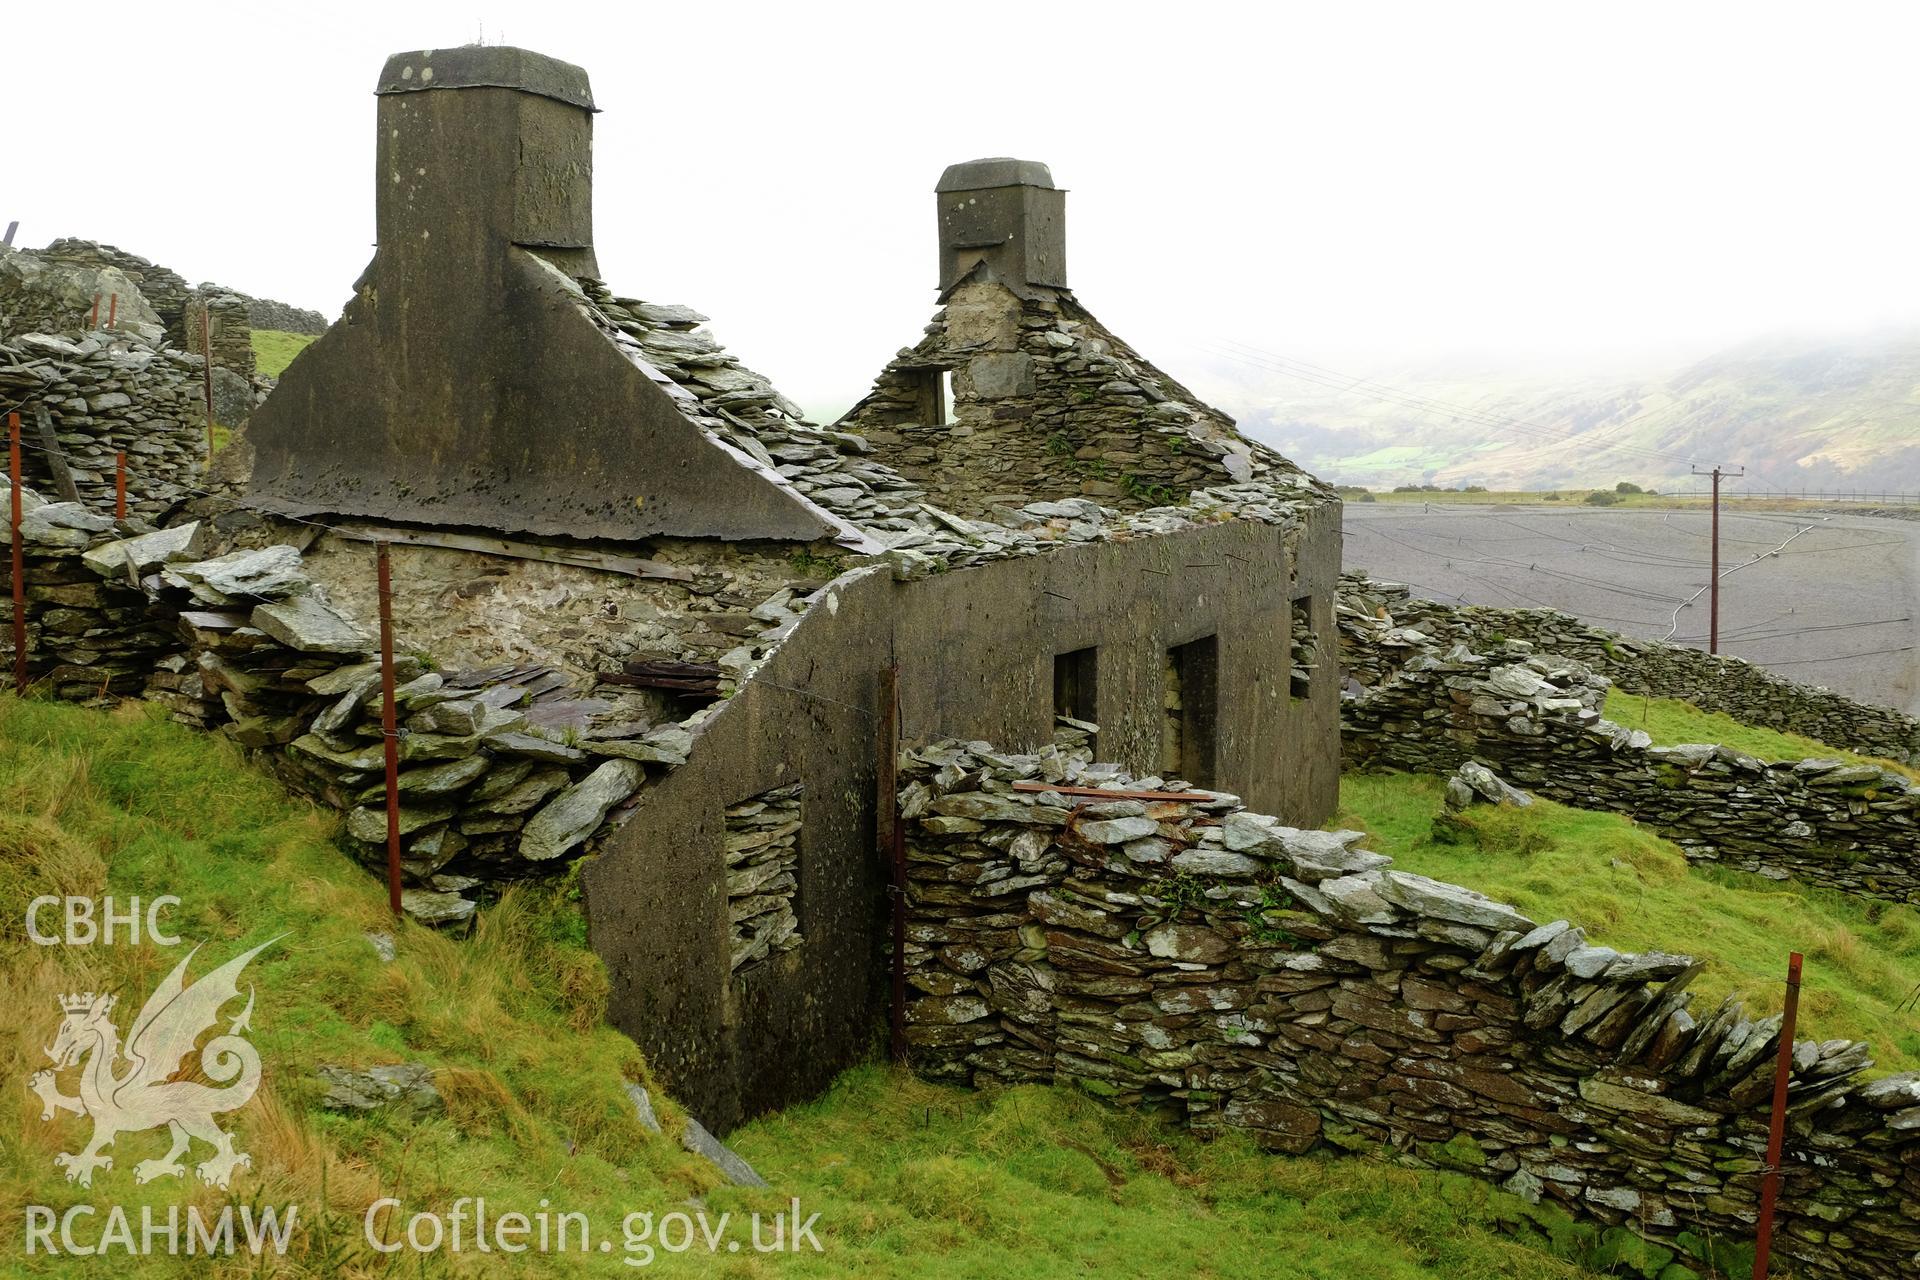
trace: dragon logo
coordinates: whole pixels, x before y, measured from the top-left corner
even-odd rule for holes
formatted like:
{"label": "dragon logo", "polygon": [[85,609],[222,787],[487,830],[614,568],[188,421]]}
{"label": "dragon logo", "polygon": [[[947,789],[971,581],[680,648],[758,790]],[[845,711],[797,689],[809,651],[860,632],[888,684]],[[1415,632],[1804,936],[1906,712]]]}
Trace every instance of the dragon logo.
{"label": "dragon logo", "polygon": [[[222,1007],[239,996],[238,975],[275,937],[188,985],[184,979],[197,945],[152,993],[131,1026],[124,1048],[110,1015],[117,999],[113,995],[88,993],[61,997],[64,1017],[53,1045],[44,1050],[55,1066],[32,1075],[28,1086],[43,1102],[43,1121],[63,1110],[95,1119],[92,1139],[80,1154],[60,1153],[53,1158],[69,1180],[90,1188],[94,1169],[112,1169],[112,1157],[101,1154],[118,1136],[167,1126],[173,1145],[163,1159],[139,1161],[134,1170],[136,1183],[186,1173],[181,1160],[196,1138],[213,1146],[213,1156],[196,1166],[196,1174],[207,1183],[226,1189],[237,1166],[251,1166],[251,1157],[235,1149],[233,1136],[216,1125],[214,1116],[239,1109],[254,1097],[262,1075],[258,1051],[240,1034],[248,1028],[255,998],[249,986],[246,1006],[221,1033],[198,1050],[198,1074],[214,1085],[187,1078],[183,1065],[203,1033],[217,1025]],[[61,1094],[55,1073],[80,1064],[77,1097]]]}

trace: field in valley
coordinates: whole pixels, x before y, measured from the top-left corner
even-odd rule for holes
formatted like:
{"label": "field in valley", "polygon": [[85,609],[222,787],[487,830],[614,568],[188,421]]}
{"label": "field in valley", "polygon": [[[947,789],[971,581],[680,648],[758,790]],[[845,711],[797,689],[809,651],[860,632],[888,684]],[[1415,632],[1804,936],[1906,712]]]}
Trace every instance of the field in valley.
{"label": "field in valley", "polygon": [[[1589,507],[1578,501],[1488,501],[1507,495],[1401,494],[1345,504],[1345,566],[1409,585],[1427,598],[1508,607],[1549,606],[1623,633],[1706,647],[1708,629],[1709,513],[1697,504],[1676,509],[1670,501],[1638,497],[1617,507]],[[1722,516],[1721,651],[1751,660],[1788,678],[1830,687],[1857,699],[1920,714],[1920,628],[1914,610],[1920,598],[1920,522],[1867,517],[1814,509],[1758,511],[1727,505]]]}

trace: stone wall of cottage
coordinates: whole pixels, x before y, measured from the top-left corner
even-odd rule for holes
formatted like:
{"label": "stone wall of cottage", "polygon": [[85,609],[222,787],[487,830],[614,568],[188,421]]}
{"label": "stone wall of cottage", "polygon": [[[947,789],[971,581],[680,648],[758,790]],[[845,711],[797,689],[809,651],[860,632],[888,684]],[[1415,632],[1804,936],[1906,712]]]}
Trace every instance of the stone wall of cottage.
{"label": "stone wall of cottage", "polygon": [[873,390],[836,425],[864,436],[877,457],[923,488],[935,503],[964,517],[991,518],[1037,499],[1089,498],[1126,511],[1175,504],[1193,490],[1294,468],[1283,459],[1238,437],[1229,418],[1204,404],[1109,331],[1064,291],[1036,290],[1023,299],[996,282],[969,281],[956,286],[920,344],[901,353],[877,378]]}
{"label": "stone wall of cottage", "polygon": [[[949,740],[905,757],[901,796],[910,867],[907,1013],[914,1066],[930,1078],[968,1083],[1069,1082],[1116,1103],[1164,1108],[1198,1130],[1241,1129],[1272,1150],[1301,1153],[1325,1144],[1478,1174],[1525,1199],[1543,1223],[1554,1208],[1598,1222],[1611,1257],[1637,1259],[1632,1274],[1685,1276],[1667,1265],[1738,1272],[1755,1226],[1780,1019],[1748,1019],[1737,1002],[1696,1012],[1686,989],[1700,967],[1683,955],[1615,953],[1565,922],[1539,923],[1472,891],[1398,871],[1354,834],[1292,830],[1244,809],[1229,795],[1110,800],[1045,787],[1145,787],[1068,749],[1019,756]],[[1920,1265],[1920,1076],[1862,1082],[1867,1044],[1797,1040],[1775,1256],[1803,1277],[1905,1277]]]}
{"label": "stone wall of cottage", "polygon": [[[1349,573],[1343,577],[1340,596],[1343,661],[1361,683],[1375,684],[1426,641],[1444,648],[1457,642],[1479,652],[1509,640],[1525,641],[1541,652],[1563,655],[1584,662],[1629,692],[1682,699],[1747,723],[1796,733],[1907,763],[1920,763],[1920,720],[1891,708],[1861,704],[1829,690],[1792,681],[1742,659],[1608,631],[1554,610],[1451,605],[1414,597],[1406,587]],[[1395,639],[1387,632],[1418,632],[1419,640]]]}

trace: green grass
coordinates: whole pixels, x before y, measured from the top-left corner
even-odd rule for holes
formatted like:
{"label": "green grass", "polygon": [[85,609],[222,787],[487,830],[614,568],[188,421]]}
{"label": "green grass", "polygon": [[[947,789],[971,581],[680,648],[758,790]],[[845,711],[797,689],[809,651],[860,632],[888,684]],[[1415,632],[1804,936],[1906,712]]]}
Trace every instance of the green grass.
{"label": "green grass", "polygon": [[1710,743],[1726,746],[1766,761],[1791,761],[1812,758],[1838,758],[1857,763],[1869,763],[1920,780],[1920,771],[1889,760],[1847,751],[1805,736],[1748,725],[1723,713],[1706,711],[1686,701],[1633,694],[1616,688],[1609,691],[1604,713],[1617,723],[1646,731],[1658,746],[1668,746],[1692,743]]}
{"label": "green grass", "polygon": [[[820,1101],[750,1123],[732,1142],[774,1185],[742,1190],[635,1121],[621,1080],[648,1078],[636,1048],[601,1022],[606,984],[563,880],[507,893],[464,942],[405,924],[394,964],[380,963],[364,933],[392,928],[378,881],[335,847],[335,817],[289,798],[218,739],[170,724],[139,704],[107,712],[0,697],[0,912],[17,922],[37,894],[180,896],[168,923],[189,941],[206,943],[193,975],[281,933],[244,976],[259,991],[250,1034],[267,1068],[259,1096],[226,1119],[255,1163],[234,1182],[240,1202],[301,1206],[292,1254],[273,1274],[290,1277],[620,1275],[625,1214],[684,1211],[695,1198],[711,1214],[779,1213],[797,1196],[826,1250],[821,1256],[659,1255],[658,1271],[728,1276],[1248,1276],[1354,1280],[1561,1279],[1588,1274],[1534,1246],[1550,1234],[1574,1256],[1593,1234],[1461,1175],[1410,1171],[1367,1159],[1269,1158],[1237,1136],[1206,1144],[1150,1116],[1111,1110],[1075,1092],[1034,1087],[987,1095],[929,1085],[888,1068],[855,1069]],[[23,1205],[195,1205],[217,1214],[225,1193],[166,1180],[135,1187],[131,1167],[166,1147],[160,1132],[121,1135],[90,1191],[66,1184],[51,1159],[84,1144],[91,1122],[67,1114],[48,1124],[21,1081],[44,1065],[64,992],[111,990],[135,1007],[182,955],[164,947],[36,948],[16,924],[0,943],[0,1117],[0,1270],[11,1276],[96,1276],[113,1261],[23,1256]],[[365,1207],[384,1194],[444,1215],[457,1196],[485,1196],[493,1211],[579,1210],[616,1241],[613,1255],[371,1254],[359,1242]],[[428,1120],[336,1115],[319,1109],[318,1064],[365,1066],[399,1060],[434,1065],[448,1113]],[[137,1265],[141,1277],[252,1277],[253,1264],[155,1256]],[[679,1113],[654,1091],[671,1132]]]}
{"label": "green grass", "polygon": [[257,373],[277,379],[297,355],[315,340],[317,335],[299,334],[282,331],[255,329],[250,332]]}
{"label": "green grass", "polygon": [[1232,1135],[1204,1144],[1138,1112],[1117,1111],[1066,1089],[1025,1087],[989,1094],[936,1087],[884,1068],[848,1072],[824,1099],[753,1123],[734,1136],[736,1149],[763,1168],[797,1164],[811,1170],[803,1200],[840,1226],[838,1251],[808,1263],[793,1274],[958,1277],[1272,1277],[1276,1280],[1398,1280],[1403,1277],[1571,1277],[1589,1274],[1487,1227],[1526,1213],[1513,1198],[1464,1175],[1413,1171],[1355,1157],[1277,1158]]}
{"label": "green grass", "polygon": [[1619,815],[1571,808],[1540,800],[1527,809],[1479,807],[1437,825],[1444,783],[1439,778],[1401,774],[1355,774],[1342,779],[1341,810],[1333,824],[1368,831],[1374,849],[1392,855],[1403,869],[1466,885],[1511,904],[1538,921],[1566,918],[1585,928],[1593,941],[1628,951],[1656,949],[1693,955],[1708,965],[1694,985],[1696,1006],[1711,1006],[1738,991],[1757,1015],[1781,1008],[1787,953],[1797,949],[1806,955],[1800,1037],[1861,1039],[1873,1043],[1880,1071],[1920,1070],[1920,1013],[1902,1008],[1920,986],[1920,913],[1911,908],[1719,869],[1691,867],[1678,847]]}

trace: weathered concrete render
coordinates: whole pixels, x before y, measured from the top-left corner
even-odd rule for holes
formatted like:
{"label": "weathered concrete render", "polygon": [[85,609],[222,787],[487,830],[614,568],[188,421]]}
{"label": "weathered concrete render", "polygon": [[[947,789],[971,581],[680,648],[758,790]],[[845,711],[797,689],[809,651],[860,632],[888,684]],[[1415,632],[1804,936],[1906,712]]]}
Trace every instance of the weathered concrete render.
{"label": "weathered concrete render", "polygon": [[[1323,822],[1337,802],[1338,759],[1320,748],[1337,732],[1338,683],[1332,671],[1331,592],[1337,570],[1337,507],[1311,512],[1291,554],[1283,529],[1238,521],[1135,542],[1080,547],[900,583],[880,568],[840,578],[754,678],[697,732],[690,762],[642,794],[631,818],[583,873],[592,940],[612,976],[611,1020],[637,1041],[672,1092],[723,1132],[750,1115],[812,1095],[868,1050],[881,1006],[886,963],[879,950],[885,871],[874,844],[881,670],[892,660],[900,663],[902,739],[910,745],[953,735],[1030,749],[1050,741],[1055,724],[1050,686],[1055,654],[1099,647],[1100,755],[1148,775],[1160,762],[1165,651],[1203,635],[1218,635],[1222,700],[1215,782],[1305,826]],[[729,805],[794,782],[804,783],[797,895],[801,945],[737,974],[729,972],[724,809]],[[1290,656],[1286,648],[1287,584],[1310,600],[1325,671],[1302,700],[1290,697]]]}
{"label": "weathered concrete render", "polygon": [[472,48],[395,55],[380,78],[377,175],[379,247],[343,315],[293,366],[251,424],[254,497],[292,515],[332,514],[560,537],[630,541],[655,535],[808,540],[835,532],[830,520],[687,419],[662,381],[615,346],[582,310],[574,277],[595,275],[591,217],[591,102],[584,71],[525,50]]}

